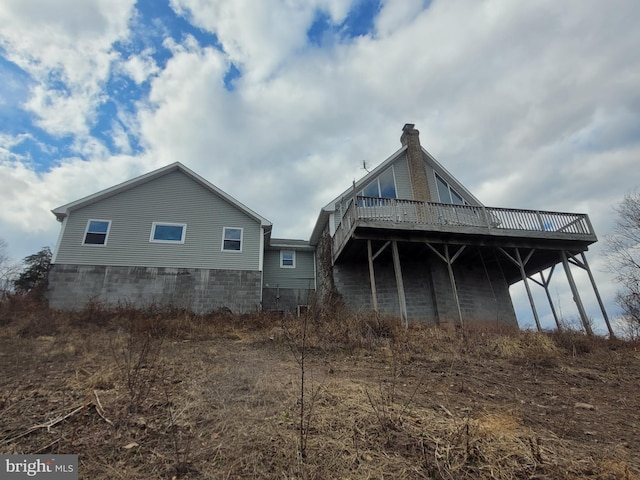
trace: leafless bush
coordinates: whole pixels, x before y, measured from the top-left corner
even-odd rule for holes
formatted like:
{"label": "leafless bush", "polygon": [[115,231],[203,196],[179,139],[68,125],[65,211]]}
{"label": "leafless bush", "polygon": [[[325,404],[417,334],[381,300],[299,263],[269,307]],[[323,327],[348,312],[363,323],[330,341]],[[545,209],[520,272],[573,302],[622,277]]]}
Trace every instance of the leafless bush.
{"label": "leafless bush", "polygon": [[129,395],[129,412],[138,412],[160,378],[161,364],[161,359],[160,355],[163,339],[153,335],[151,330],[141,330],[139,325],[132,319],[129,325],[129,329],[123,338],[112,339],[111,348],[113,358],[121,373]]}

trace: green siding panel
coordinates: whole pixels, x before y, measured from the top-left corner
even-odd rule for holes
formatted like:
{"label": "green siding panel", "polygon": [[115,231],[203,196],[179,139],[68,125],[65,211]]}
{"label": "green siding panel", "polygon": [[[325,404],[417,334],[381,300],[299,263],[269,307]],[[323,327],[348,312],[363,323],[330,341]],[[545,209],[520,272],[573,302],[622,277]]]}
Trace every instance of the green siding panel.
{"label": "green siding panel", "polygon": [[[62,264],[162,267],[243,270],[259,270],[262,229],[259,222],[228,202],[180,172],[173,172],[90,205],[71,212],[64,225],[55,263]],[[149,241],[153,221],[187,224],[184,244],[153,243]],[[106,246],[82,245],[88,219],[112,220]],[[242,252],[221,252],[223,227],[243,227]]]}
{"label": "green siding panel", "polygon": [[[270,250],[265,250],[263,284],[265,288],[284,288],[315,289],[315,284],[314,253],[305,251],[296,251],[296,268],[280,268],[280,250]],[[291,250],[284,247],[283,250]]]}

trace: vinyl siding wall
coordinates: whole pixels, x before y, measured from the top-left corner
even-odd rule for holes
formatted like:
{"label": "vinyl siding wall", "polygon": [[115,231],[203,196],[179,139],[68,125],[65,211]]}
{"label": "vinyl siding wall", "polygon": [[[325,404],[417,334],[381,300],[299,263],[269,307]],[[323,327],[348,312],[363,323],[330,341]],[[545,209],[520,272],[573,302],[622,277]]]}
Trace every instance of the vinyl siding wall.
{"label": "vinyl siding wall", "polygon": [[[280,249],[274,250],[270,249],[265,251],[263,284],[265,288],[272,288],[315,289],[314,253],[306,251],[296,251],[296,268],[280,268]],[[283,247],[282,250],[292,250]]]}
{"label": "vinyl siding wall", "polygon": [[[131,266],[245,270],[259,270],[262,229],[259,222],[180,172],[173,172],[132,189],[71,212],[65,222],[55,260],[57,264]],[[149,241],[153,221],[187,224],[184,244],[153,243]],[[112,220],[106,246],[82,245],[88,219]],[[238,227],[243,229],[242,252],[221,252],[223,227]]]}
{"label": "vinyl siding wall", "polygon": [[397,198],[411,200],[414,198],[412,189],[407,160],[406,153],[403,153],[401,157],[396,160],[393,165],[396,184],[396,188]]}

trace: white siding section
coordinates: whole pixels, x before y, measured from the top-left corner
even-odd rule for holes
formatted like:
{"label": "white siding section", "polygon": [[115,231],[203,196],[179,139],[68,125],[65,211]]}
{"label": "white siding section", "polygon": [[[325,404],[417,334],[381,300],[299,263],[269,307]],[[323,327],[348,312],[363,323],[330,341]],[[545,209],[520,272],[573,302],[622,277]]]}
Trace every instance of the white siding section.
{"label": "white siding section", "polygon": [[[176,171],[126,191],[71,212],[64,223],[55,263],[64,264],[163,267],[244,270],[260,270],[261,241],[262,229],[259,222],[180,172]],[[185,223],[187,227],[184,244],[165,244],[148,242],[153,221],[172,223]],[[100,248],[82,245],[86,223],[89,218],[102,218],[112,220],[107,246]],[[224,226],[243,228],[242,252],[221,252],[222,234]]]}

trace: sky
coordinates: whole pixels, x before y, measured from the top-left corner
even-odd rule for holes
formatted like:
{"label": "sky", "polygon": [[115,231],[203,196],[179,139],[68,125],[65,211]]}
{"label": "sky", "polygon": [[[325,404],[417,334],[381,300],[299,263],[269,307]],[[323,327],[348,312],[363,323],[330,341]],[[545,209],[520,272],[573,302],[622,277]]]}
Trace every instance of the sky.
{"label": "sky", "polygon": [[[321,207],[366,173],[362,161],[371,169],[400,148],[399,136],[404,123],[415,123],[423,146],[487,206],[588,213],[600,240],[587,255],[610,316],[616,317],[615,286],[602,254],[615,219],[613,207],[640,186],[640,3],[635,0],[541,0],[534,2],[494,0],[2,0],[0,6],[0,236],[8,245],[5,253],[18,260],[56,242],[60,227],[49,210],[178,160],[273,223],[273,237],[308,239]],[[578,315],[561,272],[553,274],[552,293],[566,319]],[[533,324],[523,287],[517,284],[511,291],[521,327]],[[532,285],[544,324],[552,326],[543,289]],[[583,298],[590,316],[600,317],[593,295]],[[578,286],[589,294],[587,275],[577,271]]]}

